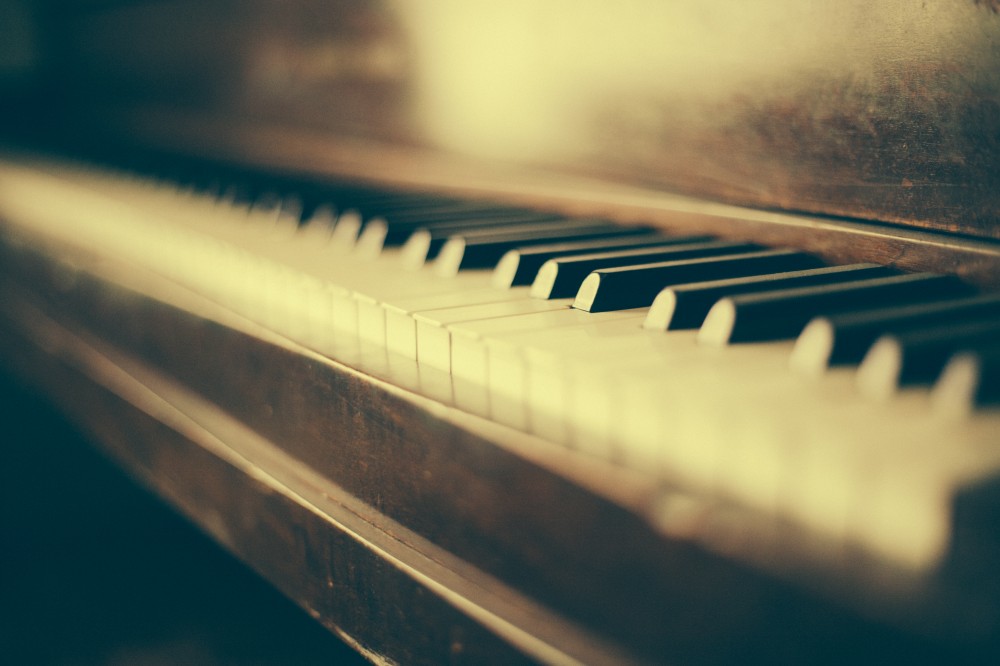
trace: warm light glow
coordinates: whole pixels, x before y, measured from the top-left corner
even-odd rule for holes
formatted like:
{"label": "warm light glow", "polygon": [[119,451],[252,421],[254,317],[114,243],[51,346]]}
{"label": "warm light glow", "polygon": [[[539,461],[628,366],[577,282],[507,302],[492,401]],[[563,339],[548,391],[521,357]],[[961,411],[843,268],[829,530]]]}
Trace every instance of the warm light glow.
{"label": "warm light glow", "polygon": [[[916,42],[962,46],[948,37],[967,16],[949,4],[928,3],[910,12],[900,12],[896,6],[865,2],[824,3],[789,0],[768,3],[764,12],[759,3],[628,0],[611,3],[595,0],[511,0],[501,3],[461,0],[433,0],[418,3],[396,0],[394,10],[414,28],[413,61],[419,113],[428,134],[443,147],[478,156],[522,160],[589,155],[594,125],[606,114],[627,114],[630,125],[646,126],[652,135],[672,118],[664,118],[664,108],[683,96],[689,113],[700,113],[696,105],[780,85],[791,75],[806,75],[839,60],[846,50],[856,56],[860,75],[874,74],[897,54],[907,58]],[[800,30],[801,25],[825,26],[824,30]],[[971,2],[965,12],[976,11]]]}

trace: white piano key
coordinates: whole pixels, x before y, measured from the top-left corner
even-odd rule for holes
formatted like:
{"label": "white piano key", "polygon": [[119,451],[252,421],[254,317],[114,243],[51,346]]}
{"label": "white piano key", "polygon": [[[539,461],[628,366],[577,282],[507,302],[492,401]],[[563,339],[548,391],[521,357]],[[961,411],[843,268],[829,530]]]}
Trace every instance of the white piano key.
{"label": "white piano key", "polygon": [[[624,337],[599,339],[589,350],[569,344],[563,350],[535,349],[527,354],[529,385],[528,390],[533,425],[547,423],[551,427],[567,422],[569,440],[574,447],[601,454],[622,462],[630,457],[616,445],[612,434],[615,421],[619,416],[622,398],[615,374],[627,375],[630,371],[637,380],[644,378],[676,382],[690,360],[691,335],[671,335],[659,340],[634,335],[631,331],[621,330]],[[564,396],[560,405],[556,405],[545,396],[555,390]]]}
{"label": "white piano key", "polygon": [[490,416],[498,422],[522,430],[528,430],[527,406],[525,402],[526,378],[526,368],[517,345],[504,344],[502,341],[489,347],[488,391],[489,395]]}
{"label": "white piano key", "polygon": [[406,273],[389,270],[388,274],[375,281],[366,284],[356,292],[359,322],[359,333],[364,339],[384,345],[388,344],[388,332],[387,315],[390,311],[410,317],[412,308],[422,309],[427,306],[433,307],[440,304],[447,308],[453,303],[465,304],[477,293],[487,300],[505,300],[516,296],[488,286],[490,280],[488,271],[472,271],[452,279],[441,278],[428,270]]}
{"label": "white piano key", "polygon": [[478,335],[466,333],[464,328],[452,329],[451,352],[451,371],[456,381],[460,381],[473,386],[488,386],[488,359],[485,345]]}
{"label": "white piano key", "polygon": [[[478,288],[473,287],[452,292],[423,296],[412,297],[383,303],[387,347],[393,352],[417,360],[417,335],[415,314],[440,311],[446,309],[481,304],[521,300],[525,298],[526,288],[505,290],[492,287]],[[454,278],[448,278],[449,282],[464,281],[465,275]],[[481,275],[485,278],[487,274],[483,272],[470,271],[465,274]]]}
{"label": "white piano key", "polygon": [[487,381],[487,341],[521,333],[559,329],[565,326],[583,326],[630,317],[646,310],[629,310],[592,314],[569,308],[562,308],[549,311],[536,312],[501,318],[456,323],[449,326],[452,336],[452,371],[455,376],[485,385]]}
{"label": "white piano key", "polygon": [[[529,379],[529,367],[531,363],[545,367],[552,357],[545,355],[555,349],[555,355],[566,345],[576,344],[578,348],[586,346],[606,329],[611,330],[633,329],[638,330],[645,312],[629,318],[608,321],[590,326],[568,326],[556,330],[523,332],[486,339],[488,366],[487,372],[492,413],[497,420],[518,427],[529,428],[528,403],[533,395],[540,394],[544,402],[560,402],[566,390],[561,389],[554,391],[541,387],[535,388],[533,394]],[[544,431],[553,406],[536,405],[536,420]],[[541,369],[536,375],[543,384],[558,378]],[[564,430],[558,423],[549,429],[551,435],[557,436]]]}
{"label": "white piano key", "polygon": [[1000,414],[996,408],[1000,401],[1000,350],[994,344],[961,351],[952,356],[944,367],[933,389],[932,396],[934,408],[948,419],[973,417],[975,408],[988,409],[975,416]]}
{"label": "white piano key", "polygon": [[526,298],[496,303],[488,303],[416,313],[417,359],[421,364],[425,363],[441,370],[451,372],[451,336],[449,324],[514,316],[524,314],[569,308],[569,299],[542,301]]}
{"label": "white piano key", "polygon": [[[809,482],[796,490],[788,469],[796,459],[785,454],[799,444],[792,435],[796,429],[757,418],[766,401],[787,397],[779,388],[784,380],[779,372],[762,381],[759,375],[753,387],[731,383],[735,379],[746,380],[745,372],[729,373],[733,359],[721,359],[719,366],[703,354],[700,362],[690,363],[681,377],[671,377],[655,367],[645,376],[628,367],[617,374],[598,373],[586,384],[606,402],[600,427],[612,427],[611,441],[626,441],[630,444],[607,455],[624,456],[622,463],[641,468],[659,467],[661,472],[766,511],[788,511],[787,501],[799,504],[797,493],[812,492],[816,481],[832,481],[838,492],[823,492],[809,510],[809,520],[838,538],[847,532],[855,481],[851,468],[843,466],[852,456],[840,456],[848,446],[826,455],[798,470],[798,475],[807,475]],[[620,427],[638,413],[644,415],[642,427],[646,434],[637,441],[631,437],[636,431]],[[626,406],[636,399],[646,401],[631,413]],[[595,414],[594,405],[580,406],[586,414]]]}
{"label": "white piano key", "polygon": [[[575,431],[569,419],[571,406],[569,394],[572,387],[558,358],[546,358],[543,362],[536,359],[533,363],[525,364],[525,371],[523,395],[524,407],[529,430],[538,435],[558,442],[580,448],[576,440],[571,441],[571,434]],[[603,417],[602,405],[593,405],[595,412],[587,416],[598,418]],[[603,454],[607,451],[590,449],[591,453]]]}
{"label": "white piano key", "polygon": [[488,419],[491,413],[488,386],[479,383],[468,381],[452,375],[451,380],[454,393],[454,400],[457,407],[462,410]]}
{"label": "white piano key", "polygon": [[315,208],[309,218],[305,222],[297,238],[309,244],[316,244],[325,246],[331,243],[336,224],[336,217],[333,207],[328,204],[321,204]]}
{"label": "white piano key", "polygon": [[[576,431],[571,439],[574,446],[609,451],[608,437],[609,419],[615,415],[602,404],[579,401],[573,409],[573,393],[587,391],[591,399],[600,391],[606,400],[616,400],[614,389],[604,390],[596,378],[624,369],[635,375],[657,373],[669,377],[671,373],[683,373],[698,356],[692,356],[693,333],[652,334],[641,328],[641,315],[630,321],[618,321],[574,331],[566,330],[557,335],[542,333],[517,340],[512,336],[506,339],[506,350],[496,344],[490,345],[490,374],[495,362],[508,366],[503,370],[510,375],[512,366],[522,366],[525,378],[523,386],[512,385],[507,387],[491,384],[491,393],[507,390],[506,401],[516,400],[518,392],[524,396],[529,414],[527,418],[534,432],[563,441],[567,439],[567,428]],[[511,347],[519,351],[515,354],[506,351]]]}
{"label": "white piano key", "polygon": [[334,247],[346,251],[352,249],[357,241],[361,231],[362,225],[362,218],[358,210],[350,209],[342,212],[337,218],[335,226],[329,244]]}

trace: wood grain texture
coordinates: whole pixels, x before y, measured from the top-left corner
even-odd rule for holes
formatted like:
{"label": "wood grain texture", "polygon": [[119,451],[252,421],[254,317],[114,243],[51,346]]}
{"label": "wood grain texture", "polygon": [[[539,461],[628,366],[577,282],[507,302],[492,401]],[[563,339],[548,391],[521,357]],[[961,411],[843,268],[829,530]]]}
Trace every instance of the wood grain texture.
{"label": "wood grain texture", "polygon": [[[831,6],[775,0],[751,8],[735,0],[711,3],[639,1],[616,7],[596,2],[506,2],[503,8],[472,7],[458,0],[439,0],[416,7],[406,2],[205,3],[176,0],[84,5],[47,27],[58,37],[49,60],[69,118],[81,118],[99,102],[201,111],[228,120],[268,121],[287,128],[406,146],[518,168],[533,166],[746,205],[872,220],[1000,239],[1000,19],[991,3],[972,1],[915,5],[904,0],[854,1]],[[113,129],[113,120],[98,111],[91,126]]]}

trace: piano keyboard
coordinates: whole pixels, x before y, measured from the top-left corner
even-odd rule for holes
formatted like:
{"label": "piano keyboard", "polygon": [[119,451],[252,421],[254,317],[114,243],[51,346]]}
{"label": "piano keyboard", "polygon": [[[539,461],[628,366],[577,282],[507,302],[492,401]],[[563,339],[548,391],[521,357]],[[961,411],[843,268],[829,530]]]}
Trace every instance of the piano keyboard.
{"label": "piano keyboard", "polygon": [[[947,557],[955,527],[951,505],[957,493],[1000,472],[998,354],[995,342],[1000,326],[1000,297],[979,294],[949,275],[906,274],[874,264],[827,266],[807,253],[696,236],[670,237],[650,229],[423,195],[383,193],[357,188],[290,190],[279,195],[237,188],[199,188],[84,166],[11,159],[0,166],[0,210],[12,247],[24,242],[67,244],[151,270],[334,360],[350,347],[361,370],[460,409],[560,444],[576,455],[593,457],[804,525],[836,542],[863,549],[913,571],[933,572]],[[691,529],[687,507],[653,500],[647,512],[658,528],[670,534]]]}

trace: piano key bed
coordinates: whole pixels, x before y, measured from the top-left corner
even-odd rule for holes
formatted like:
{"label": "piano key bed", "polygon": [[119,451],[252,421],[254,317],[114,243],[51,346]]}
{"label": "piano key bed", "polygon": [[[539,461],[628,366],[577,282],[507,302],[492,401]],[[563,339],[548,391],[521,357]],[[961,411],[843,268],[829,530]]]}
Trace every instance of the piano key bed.
{"label": "piano key bed", "polygon": [[[939,656],[959,646],[976,656],[995,650],[999,617],[997,501],[1000,298],[947,275],[903,271],[871,263],[832,265],[807,252],[552,214],[494,203],[349,186],[267,188],[211,173],[187,184],[131,172],[33,159],[8,159],[0,167],[5,327],[53,356],[98,356],[183,413],[215,424],[202,436],[255,442],[241,454],[290,458],[277,468],[308,468],[292,481],[259,465],[313,511],[331,499],[310,496],[331,480],[345,491],[335,499],[353,535],[378,527],[368,544],[393,534],[408,545],[404,556],[386,546],[397,566],[467,618],[479,644],[548,662],[686,659],[725,635],[733,642],[706,653],[726,660],[743,656],[794,661],[775,636],[810,652],[831,636],[854,638],[829,657],[874,659],[881,649]],[[365,642],[366,629],[328,607],[320,619]],[[688,624],[714,612],[727,616],[716,631],[694,631]],[[718,590],[695,602],[686,586],[709,577]],[[207,528],[253,563],[225,524]],[[285,583],[288,593],[309,607],[320,593]],[[378,431],[384,448],[366,445]],[[140,409],[165,420],[147,401]],[[296,575],[264,571],[283,582]]]}

